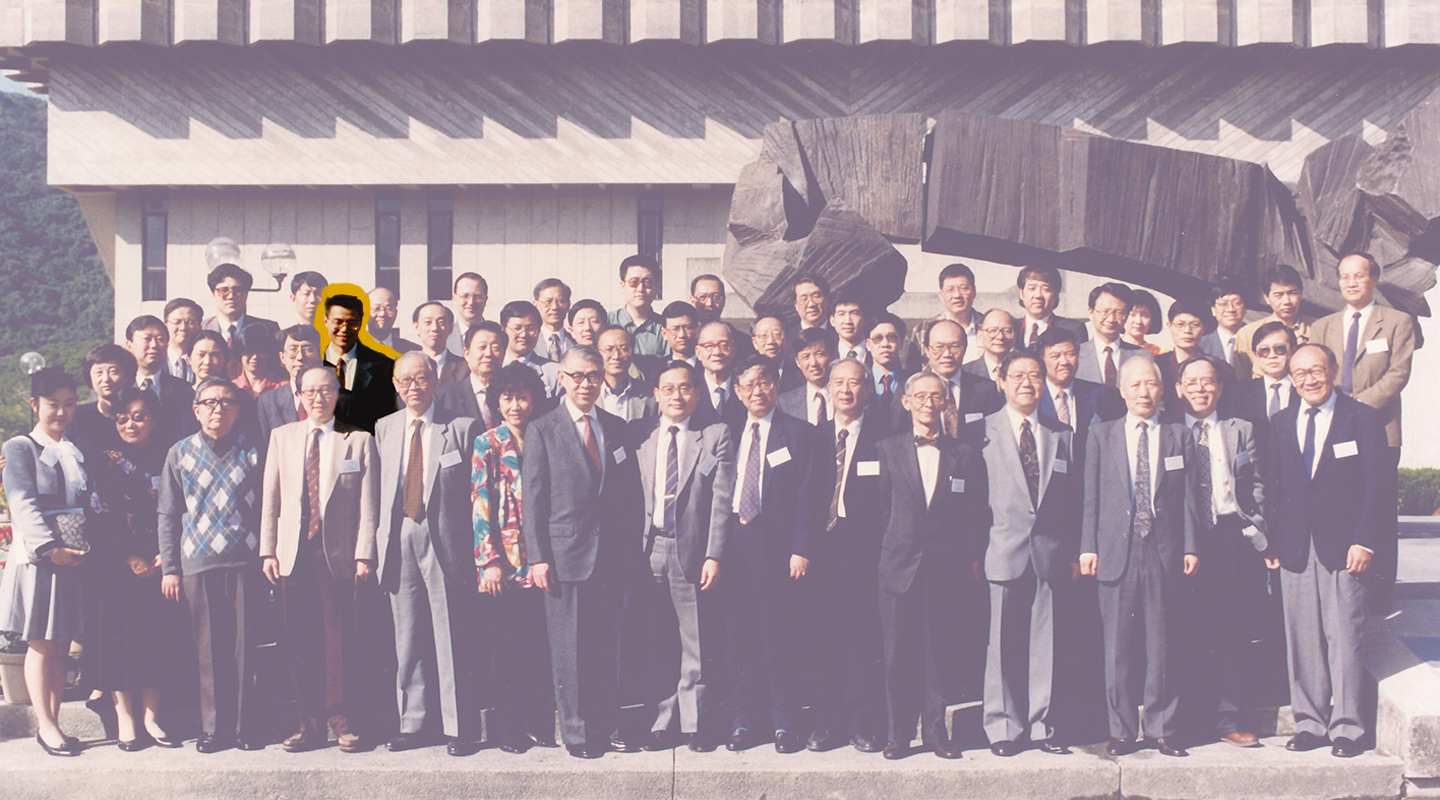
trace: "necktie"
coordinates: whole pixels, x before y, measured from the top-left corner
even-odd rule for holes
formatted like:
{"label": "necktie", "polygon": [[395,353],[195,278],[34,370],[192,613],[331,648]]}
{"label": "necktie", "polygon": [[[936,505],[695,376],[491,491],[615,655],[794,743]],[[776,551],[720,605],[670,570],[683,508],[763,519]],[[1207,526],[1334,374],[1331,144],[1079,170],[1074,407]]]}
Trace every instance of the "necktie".
{"label": "necktie", "polygon": [[1227,351],[1229,355],[1229,362],[1232,367],[1238,369],[1239,354],[1236,348],[1236,337],[1230,336],[1227,342]]}
{"label": "necktie", "polygon": [[563,354],[561,351],[560,337],[556,334],[551,334],[549,338],[548,351],[548,355],[551,360],[558,361]]}
{"label": "necktie", "polygon": [[155,382],[153,378],[146,377],[143,381],[140,388],[144,391],[155,394]]}
{"label": "necktie", "polygon": [[834,529],[838,522],[839,516],[839,506],[846,478],[845,463],[847,448],[848,429],[842,429],[838,432],[835,452],[836,466],[836,477],[835,486],[829,508],[827,531]]}
{"label": "necktie", "polygon": [[1030,337],[1026,345],[1033,347],[1039,339],[1040,331],[1038,323],[1033,323],[1031,328]]}
{"label": "necktie", "polygon": [[345,363],[343,357],[336,362],[336,375],[341,389],[346,388],[345,381]]}
{"label": "necktie", "polygon": [[925,437],[917,435],[914,437],[914,441],[917,448],[926,446],[937,447],[938,445],[939,436],[931,437]]}
{"label": "necktie", "polygon": [[602,463],[598,444],[594,436],[589,415],[585,414],[579,419],[582,427],[582,439],[585,450],[593,468],[598,472],[602,471]]}
{"label": "necktie", "polygon": [[1354,312],[1351,325],[1347,334],[1344,355],[1341,367],[1340,391],[1348,396],[1353,394],[1353,371],[1357,355],[1361,313]]}
{"label": "necktie", "polygon": [[828,421],[826,405],[825,399],[823,395],[817,393],[815,397],[817,410],[815,425],[823,425]]}
{"label": "necktie", "polygon": [[1040,466],[1036,442],[1030,422],[1027,418],[1022,423],[1019,440],[1020,457],[1028,490],[1033,507],[1038,505],[1038,500],[1040,473]]}
{"label": "necktie", "polygon": [[238,329],[235,324],[231,324],[226,335],[227,348],[233,352]]}
{"label": "necktie", "polygon": [[409,447],[409,454],[402,488],[404,515],[417,522],[421,520],[423,512],[424,461],[422,436],[423,420],[417,418],[412,424],[412,434]]}
{"label": "necktie", "polygon": [[724,416],[725,391],[723,386],[715,388],[715,409],[718,415]]}
{"label": "necktie", "polygon": [[1063,388],[1057,395],[1055,400],[1056,416],[1059,421],[1067,425],[1072,425],[1067,393]]}
{"label": "necktie", "polygon": [[195,378],[193,370],[186,356],[182,356],[176,359],[172,374],[191,384],[195,383]]}
{"label": "necktie", "polygon": [[1282,410],[1280,393],[1283,385],[1277,381],[1272,387],[1272,392],[1267,411],[1267,418],[1273,417]]}
{"label": "necktie", "polygon": [[306,501],[305,506],[307,539],[312,539],[320,533],[321,525],[321,508],[319,445],[323,430],[316,428],[313,432],[307,453],[304,472],[306,491]]}
{"label": "necktie", "polygon": [[1000,365],[998,364],[991,369],[991,376],[993,381],[1000,382]]}
{"label": "necktie", "polygon": [[884,374],[881,379],[882,392],[881,393],[882,405],[888,405],[892,394],[893,374]]}
{"label": "necktie", "polygon": [[1115,387],[1117,383],[1117,371],[1112,354],[1112,346],[1106,346],[1103,351],[1105,360],[1104,371],[1104,382],[1107,387]]}
{"label": "necktie", "polygon": [[1316,407],[1305,409],[1308,416],[1302,452],[1302,457],[1306,465],[1308,474],[1313,476],[1315,470],[1316,448],[1316,418],[1320,409]]}
{"label": "necktie", "polygon": [[1213,498],[1213,479],[1209,441],[1209,423],[1205,421],[1197,421],[1195,425],[1197,448],[1196,456],[1199,481],[1199,495],[1198,499],[1212,528],[1217,520]]}
{"label": "necktie", "polygon": [[1140,431],[1138,439],[1134,480],[1134,531],[1142,538],[1149,536],[1153,528],[1153,514],[1149,454],[1149,435],[1147,422],[1141,421],[1138,426]]}
{"label": "necktie", "polygon": [[945,434],[952,437],[958,437],[959,414],[954,394],[954,385],[952,384],[945,393],[945,404],[942,412]]}
{"label": "necktie", "polygon": [[751,426],[751,439],[747,457],[746,469],[742,483],[739,510],[740,523],[747,524],[760,514],[760,486],[762,454],[760,448],[761,439],[759,422],[754,422]]}
{"label": "necktie", "polygon": [[663,515],[664,529],[673,536],[676,529],[676,501],[679,489],[678,448],[678,440],[679,426],[671,425],[668,430],[670,435],[666,459],[666,476]]}

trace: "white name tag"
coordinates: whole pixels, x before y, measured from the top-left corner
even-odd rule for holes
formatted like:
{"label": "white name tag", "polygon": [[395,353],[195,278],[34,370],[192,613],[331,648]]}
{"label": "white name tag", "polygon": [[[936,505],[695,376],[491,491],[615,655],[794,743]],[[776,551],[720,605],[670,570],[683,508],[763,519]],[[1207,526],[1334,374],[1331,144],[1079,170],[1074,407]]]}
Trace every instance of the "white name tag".
{"label": "white name tag", "polygon": [[1336,443],[1333,448],[1334,457],[1338,459],[1356,456],[1358,455],[1358,447],[1356,441],[1348,441]]}
{"label": "white name tag", "polygon": [[1068,462],[1064,460],[1059,460],[1057,459],[1053,466],[1053,472],[1059,474],[1068,474]]}
{"label": "white name tag", "polygon": [[856,465],[857,476],[863,477],[866,476],[876,476],[880,474],[880,465],[878,461],[860,461]]}
{"label": "white name tag", "polygon": [[1236,460],[1236,467],[1237,469],[1250,463],[1251,459],[1248,453],[1243,452],[1238,454]]}
{"label": "white name tag", "polygon": [[965,479],[953,478],[951,480],[951,489],[952,493],[963,493],[965,490]]}
{"label": "white name tag", "polygon": [[1183,456],[1171,456],[1164,459],[1164,466],[1167,471],[1183,469],[1184,467],[1184,461]]}
{"label": "white name tag", "polygon": [[151,479],[152,490],[158,493],[161,487],[162,483],[162,476],[153,476]]}
{"label": "white name tag", "polygon": [[359,459],[347,459],[340,462],[339,469],[339,474],[357,473],[361,471],[361,463]]}
{"label": "white name tag", "polygon": [[1366,354],[1375,353],[1389,352],[1388,340],[1382,339],[1366,341],[1365,350]]}
{"label": "white name tag", "polygon": [[777,467],[790,461],[791,457],[787,447],[783,447],[779,450],[768,453],[766,459],[769,466],[773,468]]}
{"label": "white name tag", "polygon": [[965,423],[968,424],[975,422],[983,418],[983,414],[979,413],[966,413],[964,419]]}
{"label": "white name tag", "polygon": [[439,460],[440,467],[450,467],[461,463],[462,458],[459,452],[455,450],[451,450],[442,454]]}
{"label": "white name tag", "polygon": [[612,456],[617,465],[623,463],[627,459],[627,451],[622,447],[613,451]]}

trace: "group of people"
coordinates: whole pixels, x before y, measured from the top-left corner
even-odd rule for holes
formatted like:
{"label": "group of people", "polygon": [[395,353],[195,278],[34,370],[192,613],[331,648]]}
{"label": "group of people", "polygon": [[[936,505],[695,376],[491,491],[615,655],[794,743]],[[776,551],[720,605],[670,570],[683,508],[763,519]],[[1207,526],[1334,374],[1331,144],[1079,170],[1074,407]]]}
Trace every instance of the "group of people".
{"label": "group of people", "polygon": [[382,287],[363,298],[330,292],[314,272],[294,278],[295,325],[282,326],[247,313],[250,274],[226,264],[209,274],[215,315],[184,299],[128,325],[124,344],[95,347],[84,364],[94,402],[78,407],[75,379],[55,368],[31,376],[35,429],[4,444],[4,482],[16,536],[0,587],[0,626],[29,642],[26,673],[45,752],[73,756],[83,748],[57,724],[67,642],[82,640],[92,688],[112,695],[121,749],[181,746],[158,712],[181,664],[197,673],[200,752],[271,745],[256,709],[253,655],[266,596],[278,597],[278,637],[298,722],[283,749],[408,749],[443,743],[456,756],[479,747],[482,709],[492,708],[487,740],[510,753],[562,743],[576,758],[643,749],[742,750],[770,741],[780,753],[845,746],[901,759],[920,741],[940,758],[960,758],[965,737],[948,731],[945,710],[969,651],[983,650],[983,732],[995,754],[1067,753],[1088,722],[1108,724],[1110,755],[1126,755],[1146,743],[1179,757],[1196,734],[1248,748],[1260,742],[1241,722],[1254,672],[1244,667],[1263,607],[1274,607],[1298,732],[1286,747],[1355,756],[1367,746],[1360,644],[1367,603],[1383,603],[1394,569],[1400,402],[1417,336],[1411,317],[1375,302],[1381,264],[1360,252],[1338,263],[1345,309],[1312,323],[1301,316],[1302,279],[1287,265],[1269,269],[1260,288],[1272,315],[1245,325],[1245,290],[1222,282],[1207,303],[1177,299],[1166,314],[1173,350],[1147,345],[1161,317],[1154,296],[1111,282],[1090,293],[1088,322],[1055,316],[1062,275],[1045,264],[1019,270],[1019,314],[975,309],[976,277],[961,263],[939,273],[941,314],[914,327],[811,274],[794,279],[795,324],[762,315],[746,335],[724,320],[724,284],[714,275],[693,280],[690,299],[654,310],[661,268],[641,255],[619,265],[624,306],[611,312],[551,278],[486,320],[487,282],[472,272],[456,279],[451,305],[429,300],[412,310],[413,341],[398,335],[398,295]]}

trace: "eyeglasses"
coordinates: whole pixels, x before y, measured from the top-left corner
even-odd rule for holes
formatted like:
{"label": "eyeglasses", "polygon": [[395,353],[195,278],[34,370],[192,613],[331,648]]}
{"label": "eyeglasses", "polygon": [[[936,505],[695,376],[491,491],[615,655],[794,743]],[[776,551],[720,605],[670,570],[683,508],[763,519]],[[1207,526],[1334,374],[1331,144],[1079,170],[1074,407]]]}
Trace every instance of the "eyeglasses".
{"label": "eyeglasses", "polygon": [[1245,305],[1243,300],[1236,298],[1230,298],[1228,299],[1218,299],[1214,301],[1214,307],[1226,309],[1243,309]]}
{"label": "eyeglasses", "polygon": [[663,329],[669,332],[681,334],[687,336],[694,335],[697,330],[696,326],[692,324],[684,325],[668,325]]}
{"label": "eyeglasses", "polygon": [[687,397],[693,395],[696,390],[694,386],[689,384],[683,384],[679,385],[666,385],[658,388],[658,392],[664,397],[672,397],[678,394]]}
{"label": "eyeglasses", "polygon": [[625,281],[625,285],[632,289],[644,288],[648,289],[652,289],[656,287],[656,281],[652,278],[632,278]]}
{"label": "eyeglasses", "polygon": [[771,333],[760,333],[752,334],[752,339],[763,341],[782,341],[784,337],[783,332],[775,332]]}
{"label": "eyeglasses", "polygon": [[301,397],[307,400],[311,400],[320,397],[329,397],[338,396],[338,389],[326,386],[328,387],[314,388],[301,390],[299,393]]}
{"label": "eyeglasses", "polygon": [[483,303],[489,295],[481,293],[468,293],[466,294],[456,294],[454,298],[463,303],[469,303],[478,301]]}
{"label": "eyeglasses", "polygon": [[1290,375],[1293,383],[1299,384],[1308,377],[1318,381],[1326,381],[1329,377],[1329,371],[1327,366],[1316,366],[1307,370],[1303,369],[1295,369],[1291,370]]}
{"label": "eyeglasses", "polygon": [[1015,330],[1011,327],[1001,327],[998,326],[994,327],[980,328],[978,331],[992,337],[1000,336],[1011,337],[1015,335]]}
{"label": "eyeglasses", "polygon": [[1263,358],[1268,358],[1272,356],[1286,356],[1290,353],[1290,349],[1289,345],[1278,345],[1274,346],[1261,346],[1256,348],[1255,352],[1258,357]]}
{"label": "eyeglasses", "polygon": [[731,341],[725,340],[724,341],[700,343],[696,346],[698,350],[711,351],[718,350],[724,352],[728,352],[732,351],[734,346]]}
{"label": "eyeglasses", "polygon": [[897,344],[902,340],[898,334],[890,333],[888,334],[874,334],[868,337],[868,341],[877,344],[888,343]]}
{"label": "eyeglasses", "polygon": [[937,353],[947,353],[951,355],[958,355],[963,354],[966,349],[966,345],[957,342],[948,344],[932,344],[928,346],[931,351]]}
{"label": "eyeglasses", "polygon": [[142,424],[146,422],[151,418],[148,412],[138,412],[133,414],[121,413],[116,415],[115,422],[118,427],[132,423],[137,424]]}
{"label": "eyeglasses", "polygon": [[943,406],[947,397],[942,393],[917,393],[908,395],[911,401],[920,405]]}
{"label": "eyeglasses", "polygon": [[239,401],[231,398],[208,398],[203,400],[199,399],[193,402],[195,406],[203,407],[208,412],[213,413],[219,410],[227,411],[239,407]]}
{"label": "eyeglasses", "polygon": [[411,377],[398,377],[394,378],[394,382],[397,387],[403,390],[419,387],[422,388],[431,385],[434,379],[428,375],[420,375]]}
{"label": "eyeglasses", "polygon": [[1198,379],[1190,379],[1186,380],[1181,384],[1186,391],[1191,391],[1203,389],[1214,389],[1218,384],[1216,380],[1212,378],[1200,378]]}
{"label": "eyeglasses", "polygon": [[604,356],[608,357],[613,356],[629,356],[633,354],[633,348],[628,345],[614,345],[600,348],[599,352]]}
{"label": "eyeglasses", "polygon": [[741,382],[736,384],[737,390],[741,393],[747,395],[757,390],[768,391],[775,387],[775,382],[769,378],[761,378],[751,382]]}
{"label": "eyeglasses", "polygon": [[213,290],[214,294],[220,297],[227,298],[247,295],[250,290],[242,287],[219,287]]}
{"label": "eyeglasses", "polygon": [[1110,309],[1106,310],[1098,309],[1091,309],[1090,313],[1102,319],[1123,320],[1128,316],[1128,309]]}
{"label": "eyeglasses", "polygon": [[1171,327],[1179,331],[1186,332],[1198,332],[1204,329],[1203,323],[1197,322],[1173,322],[1169,323]]}
{"label": "eyeglasses", "polygon": [[1013,383],[1025,383],[1023,382],[1038,383],[1041,379],[1041,375],[1037,372],[1026,372],[1012,371],[1003,377]]}
{"label": "eyeglasses", "polygon": [[561,298],[545,298],[536,301],[536,304],[543,307],[547,307],[568,306],[568,300]]}
{"label": "eyeglasses", "polygon": [[603,379],[603,374],[601,371],[579,372],[561,371],[560,374],[564,375],[577,384],[599,384]]}

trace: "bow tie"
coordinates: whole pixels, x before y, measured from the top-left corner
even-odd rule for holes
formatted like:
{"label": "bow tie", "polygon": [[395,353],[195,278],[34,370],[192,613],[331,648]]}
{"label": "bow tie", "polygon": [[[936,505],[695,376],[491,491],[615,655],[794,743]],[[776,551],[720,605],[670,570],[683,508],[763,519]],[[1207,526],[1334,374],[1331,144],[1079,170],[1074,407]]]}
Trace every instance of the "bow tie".
{"label": "bow tie", "polygon": [[915,446],[922,447],[926,446],[937,447],[938,445],[939,436],[930,437],[916,436],[914,438]]}

